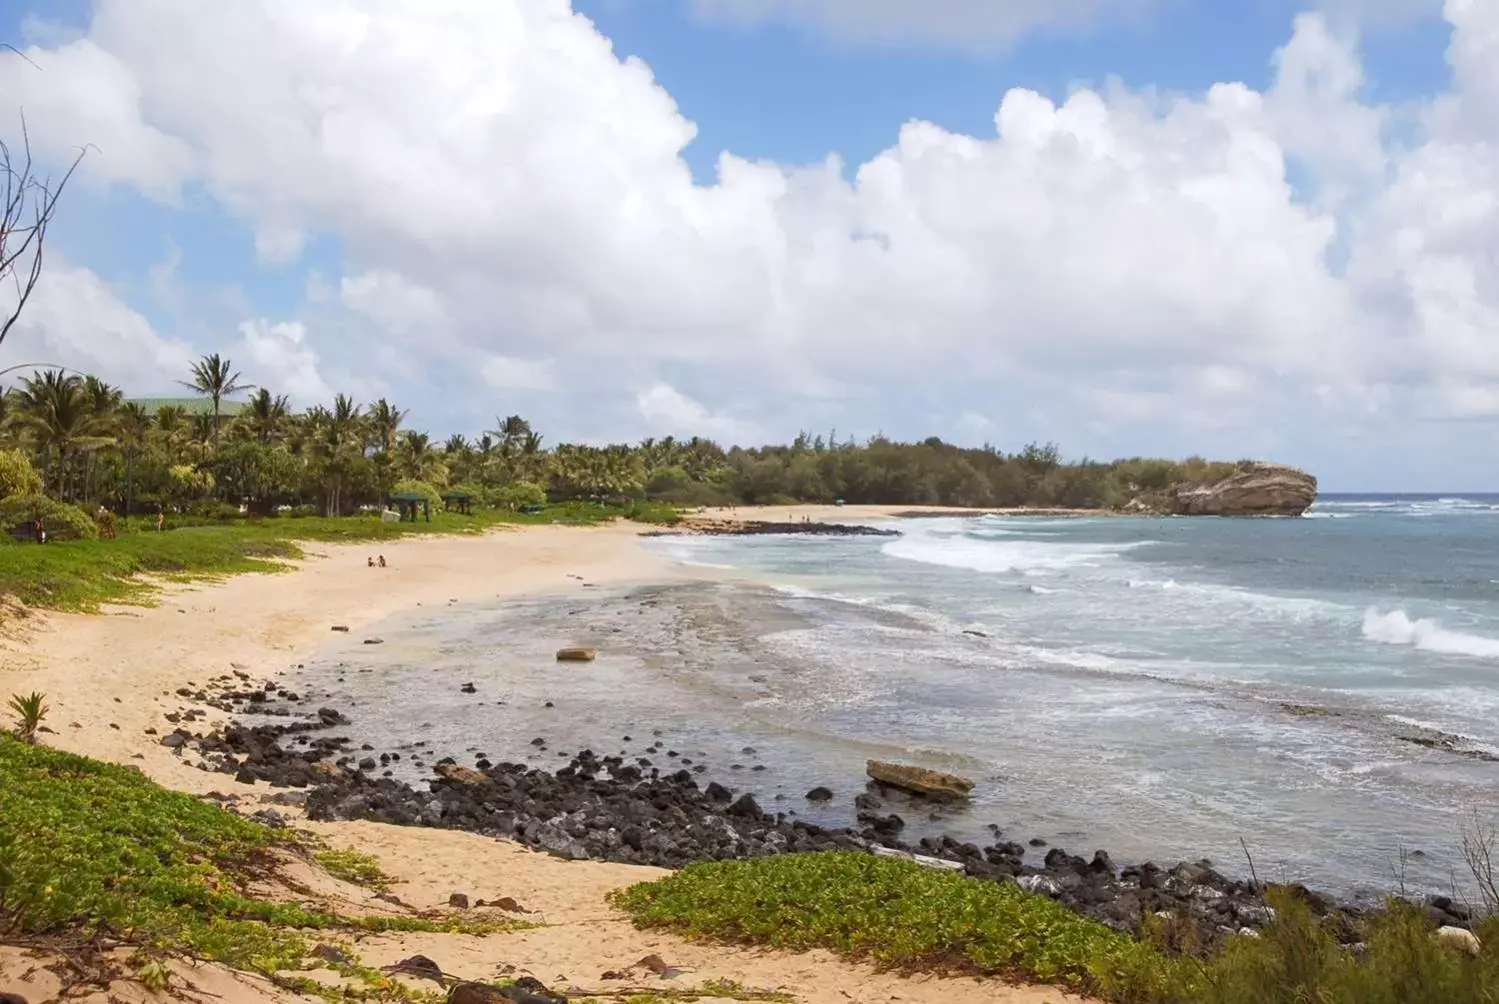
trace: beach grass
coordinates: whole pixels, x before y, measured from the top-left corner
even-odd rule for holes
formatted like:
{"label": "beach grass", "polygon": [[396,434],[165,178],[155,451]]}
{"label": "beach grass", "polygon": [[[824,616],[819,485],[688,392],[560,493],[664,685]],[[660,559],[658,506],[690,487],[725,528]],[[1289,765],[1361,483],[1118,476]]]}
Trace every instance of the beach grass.
{"label": "beach grass", "polygon": [[[896,970],[1000,977],[1058,985],[1120,1004],[1492,1004],[1499,1000],[1499,953],[1488,948],[1473,958],[1437,943],[1423,911],[1399,902],[1369,919],[1361,952],[1341,946],[1333,929],[1288,894],[1271,894],[1275,918],[1258,937],[1234,937],[1212,957],[1199,959],[1167,951],[1160,927],[1152,924],[1141,940],[1121,933],[1020,888],[860,853],[834,852],[695,864],[669,877],[616,892],[612,898],[640,927],[666,929],[694,938],[801,951],[820,948]],[[1477,932],[1486,945],[1499,946],[1499,922],[1490,920]]]}
{"label": "beach grass", "polygon": [[594,525],[622,518],[655,525],[670,525],[681,518],[675,508],[657,503],[614,505],[566,502],[530,514],[483,508],[470,515],[436,511],[430,522],[384,523],[376,516],[269,518],[256,522],[239,519],[195,524],[173,519],[165,532],[157,532],[151,521],[131,521],[114,540],[53,541],[42,547],[34,544],[0,544],[0,596],[10,595],[27,607],[95,613],[104,604],[151,604],[161,581],[209,580],[250,572],[270,573],[286,569],[286,562],[304,557],[303,543],[376,543],[415,535],[479,533],[503,525]]}
{"label": "beach grass", "polygon": [[[507,921],[484,921],[483,930],[460,919],[429,920],[404,916],[351,917],[258,897],[249,891],[256,881],[274,880],[281,855],[304,852],[300,838],[239,817],[190,796],[160,787],[138,771],[32,745],[0,734],[0,942],[85,944],[98,936],[160,956],[183,955],[268,974],[301,967],[308,956],[307,935],[313,932],[438,931],[477,933],[528,926]],[[379,874],[367,858],[346,854],[330,862],[336,871],[367,880]]]}

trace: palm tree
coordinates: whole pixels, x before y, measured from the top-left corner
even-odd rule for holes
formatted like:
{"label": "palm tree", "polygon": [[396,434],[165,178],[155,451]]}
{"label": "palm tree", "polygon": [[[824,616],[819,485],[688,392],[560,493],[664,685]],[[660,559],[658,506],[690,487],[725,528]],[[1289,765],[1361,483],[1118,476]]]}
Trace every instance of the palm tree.
{"label": "palm tree", "polygon": [[403,433],[398,444],[396,460],[398,473],[404,478],[424,481],[438,459],[437,452],[431,443],[428,434],[413,431]]}
{"label": "palm tree", "polygon": [[489,433],[498,439],[502,451],[508,454],[514,450],[531,431],[530,422],[518,415],[512,415],[501,419],[497,416],[497,428]]}
{"label": "palm tree", "polygon": [[[123,392],[95,376],[89,375],[84,377],[84,392],[90,407],[98,421],[97,433],[102,436],[113,432],[117,425],[117,412],[123,402]],[[95,498],[95,451],[91,451],[86,455],[83,479],[86,498]]]}
{"label": "palm tree", "polygon": [[83,379],[50,369],[25,380],[20,402],[20,419],[32,433],[43,457],[44,481],[51,469],[51,456],[56,455],[56,489],[59,497],[73,498],[69,477],[69,462],[77,452],[92,450],[111,442],[111,438],[99,434],[106,426],[93,409]]}
{"label": "palm tree", "polygon": [[133,468],[135,457],[148,441],[153,419],[140,402],[125,402],[117,413],[116,433],[124,456],[125,468],[125,512],[128,517],[133,503],[134,472]]}
{"label": "palm tree", "polygon": [[395,450],[401,424],[407,413],[397,408],[383,397],[371,404],[368,419],[372,439],[377,451],[389,454]]}
{"label": "palm tree", "polygon": [[255,439],[262,445],[267,445],[282,434],[289,411],[288,401],[285,395],[273,396],[268,389],[261,387],[251,396],[242,416]]}
{"label": "palm tree", "polygon": [[309,411],[306,418],[310,432],[309,441],[314,455],[321,465],[325,487],[327,515],[337,515],[342,512],[342,493],[346,476],[354,459],[361,454],[364,431],[364,421],[360,409],[348,395],[340,394],[335,397],[333,410],[317,406]]}
{"label": "palm tree", "polygon": [[229,359],[220,357],[218,352],[204,356],[192,366],[192,381],[182,381],[184,386],[210,399],[213,409],[213,441],[217,444],[221,422],[221,405],[224,398],[250,386],[239,382],[241,374],[232,370],[232,364]]}

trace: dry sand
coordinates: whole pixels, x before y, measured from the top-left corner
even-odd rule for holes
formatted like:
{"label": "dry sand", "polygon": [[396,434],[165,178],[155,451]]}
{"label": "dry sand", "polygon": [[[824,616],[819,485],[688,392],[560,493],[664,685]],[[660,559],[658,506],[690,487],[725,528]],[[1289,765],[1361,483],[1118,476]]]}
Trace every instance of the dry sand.
{"label": "dry sand", "polygon": [[[250,808],[269,790],[202,772],[181,761],[144,730],[171,731],[162,714],[182,703],[172,692],[237,668],[257,679],[272,676],[327,639],[334,624],[356,633],[385,617],[415,609],[484,599],[581,592],[586,586],[671,581],[702,573],[671,565],[640,546],[637,525],[620,524],[598,528],[537,527],[472,537],[413,538],[373,545],[316,546],[291,572],[244,576],[210,586],[170,587],[157,607],[113,609],[101,615],[42,614],[21,621],[0,644],[0,693],[43,691],[52,705],[50,745],[138,767],[162,784],[201,795],[211,789],[235,795]],[[448,972],[478,980],[528,972],[554,988],[605,989],[602,972],[624,969],[653,953],[684,972],[668,981],[641,970],[628,984],[684,991],[706,980],[730,979],[749,987],[787,991],[806,1002],[1059,1002],[1075,999],[1049,988],[1010,987],[994,981],[901,977],[846,963],[826,953],[786,954],[693,944],[672,936],[638,931],[603,901],[607,891],[663,874],[653,869],[589,862],[563,862],[513,844],[462,833],[364,823],[304,824],[335,844],[377,855],[401,899],[419,909],[444,907],[454,891],[477,899],[512,896],[544,927],[484,937],[412,934],[367,936],[358,947],[366,962],[380,966],[417,953],[432,957]],[[212,967],[182,967],[180,979],[229,1004],[294,1000],[261,979]],[[19,993],[35,1004],[54,996],[58,980],[42,966],[56,961],[0,946],[0,993]],[[908,510],[897,507],[742,507],[722,519],[863,519]],[[390,910],[362,889],[323,879],[317,897],[346,910]],[[133,1001],[164,1000],[125,983],[77,999]],[[369,569],[366,558],[383,552],[389,567]]]}

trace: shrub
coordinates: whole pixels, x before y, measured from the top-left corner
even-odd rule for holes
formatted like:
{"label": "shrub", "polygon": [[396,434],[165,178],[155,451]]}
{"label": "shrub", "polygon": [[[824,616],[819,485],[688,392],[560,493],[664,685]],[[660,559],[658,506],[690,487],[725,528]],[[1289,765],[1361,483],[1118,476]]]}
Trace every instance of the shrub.
{"label": "shrub", "polygon": [[547,492],[537,483],[526,481],[517,481],[499,488],[494,494],[496,504],[512,510],[518,510],[527,505],[541,505],[547,502]]}
{"label": "shrub", "polygon": [[22,451],[14,449],[2,449],[0,453],[0,499],[7,499],[13,496],[30,496],[43,494],[43,483],[41,477],[35,470],[29,458]]}
{"label": "shrub", "polygon": [[213,500],[197,500],[185,506],[185,513],[190,516],[205,520],[220,521],[243,518],[245,514],[241,512],[238,506]]}
{"label": "shrub", "polygon": [[624,518],[637,522],[660,525],[675,525],[681,522],[681,513],[673,506],[664,502],[638,501],[629,504],[624,510]]}
{"label": "shrub", "polygon": [[77,506],[60,502],[43,495],[12,496],[0,502],[0,522],[7,531],[16,525],[39,518],[43,520],[49,540],[96,539],[98,534],[98,527],[93,518]]}
{"label": "shrub", "polygon": [[404,480],[397,483],[392,490],[392,494],[417,494],[423,496],[434,509],[440,509],[442,504],[441,492],[428,482],[416,480]]}
{"label": "shrub", "polygon": [[183,500],[204,496],[211,492],[216,482],[211,472],[185,463],[169,467],[168,473],[172,486],[172,494],[175,498]]}

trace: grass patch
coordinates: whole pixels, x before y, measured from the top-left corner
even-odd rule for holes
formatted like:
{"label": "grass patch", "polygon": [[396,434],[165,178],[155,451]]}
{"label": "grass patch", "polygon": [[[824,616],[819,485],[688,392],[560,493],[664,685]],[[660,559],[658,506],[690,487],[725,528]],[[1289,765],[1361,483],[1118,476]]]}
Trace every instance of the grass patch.
{"label": "grass patch", "polygon": [[351,849],[341,850],[324,850],[315,853],[314,858],[330,876],[350,883],[377,890],[385,890],[390,883],[377,858]]}
{"label": "grass patch", "polygon": [[[413,917],[347,917],[294,904],[259,900],[248,892],[251,882],[272,873],[274,847],[295,840],[186,795],[161,788],[136,771],[0,737],[0,939],[89,939],[97,934],[160,954],[183,954],[266,973],[299,967],[307,955],[307,931],[443,931],[480,934],[522,926],[506,921],[429,920]],[[352,868],[356,862],[347,856],[338,860]]]}
{"label": "grass patch", "polygon": [[1477,933],[1486,947],[1476,959],[1437,944],[1423,910],[1400,902],[1367,922],[1362,953],[1341,947],[1331,926],[1313,917],[1305,905],[1285,895],[1271,895],[1276,917],[1259,938],[1232,938],[1221,952],[1203,962],[1163,951],[1159,928],[1141,940],[1115,932],[1044,898],[1019,889],[866,854],[838,852],[695,864],[668,878],[618,891],[611,898],[642,927],[670,929],[691,937],[796,950],[823,948],[890,968],[993,976],[1061,985],[1122,1004],[1489,1004],[1499,1001],[1499,951],[1499,920],[1490,918]]}
{"label": "grass patch", "polygon": [[285,570],[287,561],[304,557],[303,543],[376,543],[415,535],[477,533],[502,525],[595,525],[624,518],[654,525],[670,525],[681,518],[674,508],[656,503],[621,505],[570,503],[548,507],[540,513],[523,514],[500,510],[481,510],[469,515],[435,511],[431,522],[385,524],[374,516],[271,518],[253,523],[241,520],[170,526],[166,532],[155,532],[153,523],[135,521],[121,527],[118,538],[110,540],[55,541],[41,547],[33,544],[0,544],[0,595],[11,594],[29,607],[94,612],[105,604],[150,605],[158,594],[158,583],[209,580],[250,572],[267,573]]}

